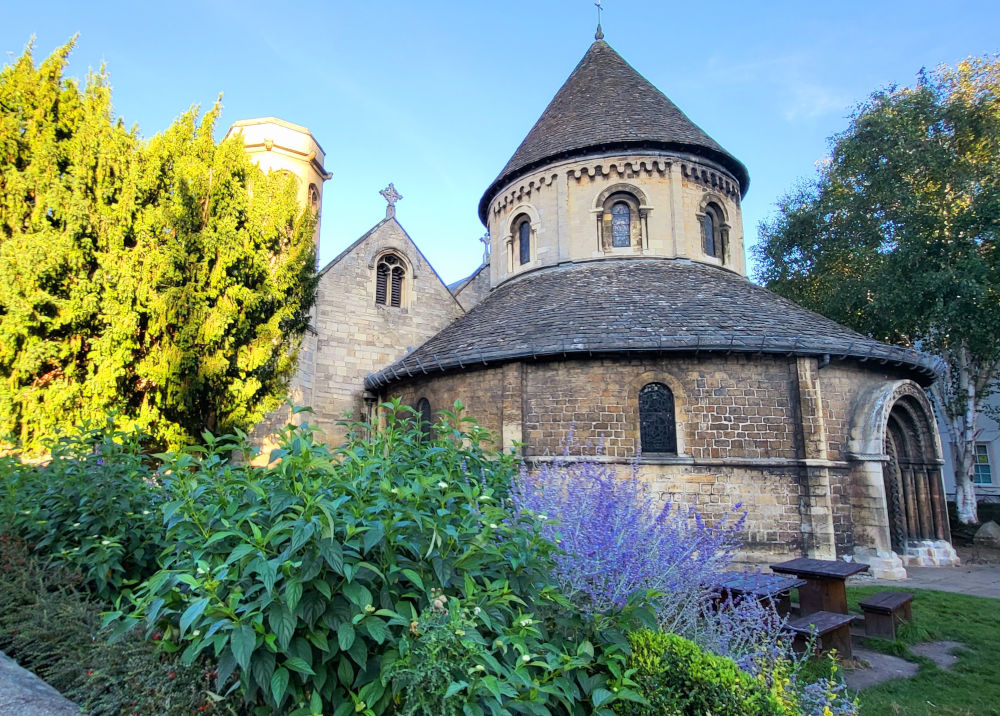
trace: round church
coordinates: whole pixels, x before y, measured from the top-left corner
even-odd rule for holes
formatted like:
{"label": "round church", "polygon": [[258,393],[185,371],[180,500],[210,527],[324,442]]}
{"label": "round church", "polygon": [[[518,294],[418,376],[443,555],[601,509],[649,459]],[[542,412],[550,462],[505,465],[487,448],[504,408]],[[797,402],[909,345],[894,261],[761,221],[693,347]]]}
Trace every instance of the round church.
{"label": "round church", "polygon": [[[488,231],[484,263],[465,280],[446,286],[396,219],[395,203],[403,198],[391,184],[382,193],[388,204],[385,218],[321,269],[311,331],[305,336],[291,393],[298,403],[313,406],[316,423],[330,442],[342,437],[341,418],[371,419],[379,402],[396,396],[428,416],[459,401],[509,449],[519,449],[529,467],[551,459],[596,459],[635,468],[663,499],[697,507],[706,519],[724,519],[737,504],[746,510],[744,560],[763,563],[799,556],[863,561],[877,577],[903,577],[906,565],[954,565],[941,472],[942,454],[935,422],[924,388],[937,378],[934,360],[916,351],[878,343],[752,284],[746,277],[741,202],[749,186],[748,170],[603,41],[597,38],[482,198],[478,212]],[[324,153],[307,129],[271,118],[238,123],[245,144],[274,166],[293,173],[318,194],[329,175],[322,166]],[[276,415],[257,432],[262,437],[284,418]]]}
{"label": "round church", "polygon": [[632,463],[665,499],[695,505],[706,518],[723,518],[737,502],[747,510],[745,559],[765,562],[796,556],[858,559],[882,576],[901,576],[905,564],[954,564],[941,476],[941,450],[932,410],[923,388],[936,378],[934,363],[922,353],[875,342],[750,283],[746,277],[740,203],[750,183],[746,168],[688,118],[600,38],[591,47],[482,198],[478,211],[489,232],[490,260],[476,277],[485,295],[470,310],[407,355],[367,377],[365,387],[380,398],[395,397],[426,410],[447,407],[460,399],[470,413],[533,464],[570,452],[625,465]]}

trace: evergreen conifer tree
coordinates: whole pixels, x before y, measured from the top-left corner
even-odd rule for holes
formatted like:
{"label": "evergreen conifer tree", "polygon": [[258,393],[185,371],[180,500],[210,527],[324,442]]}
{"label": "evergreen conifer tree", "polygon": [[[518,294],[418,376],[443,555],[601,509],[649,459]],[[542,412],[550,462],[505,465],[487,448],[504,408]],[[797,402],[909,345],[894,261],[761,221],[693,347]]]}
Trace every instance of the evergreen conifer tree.
{"label": "evergreen conifer tree", "polygon": [[297,205],[295,179],[279,174],[265,174],[248,160],[237,138],[216,144],[212,135],[220,110],[218,102],[201,120],[194,108],[181,115],[166,131],[146,142],[114,117],[106,72],[91,73],[83,89],[63,76],[72,41],[36,67],[30,46],[16,62],[0,71],[0,430],[30,446],[56,431],[115,410],[124,420],[149,432],[156,446],[174,446],[193,440],[202,430],[248,429],[279,403],[294,369],[296,352],[315,294],[314,216]]}

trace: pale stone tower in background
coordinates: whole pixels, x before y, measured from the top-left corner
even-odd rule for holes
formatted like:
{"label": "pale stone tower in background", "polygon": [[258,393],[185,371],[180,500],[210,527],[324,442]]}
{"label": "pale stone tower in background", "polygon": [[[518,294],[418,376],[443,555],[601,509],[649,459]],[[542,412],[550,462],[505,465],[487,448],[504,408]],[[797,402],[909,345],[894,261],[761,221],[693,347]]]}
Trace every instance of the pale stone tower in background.
{"label": "pale stone tower in background", "polygon": [[307,128],[273,117],[239,120],[230,127],[226,137],[240,134],[247,154],[263,171],[277,171],[291,173],[298,181],[298,200],[301,206],[309,206],[318,213],[314,237],[317,248],[319,243],[323,183],[333,176],[324,169],[325,154],[322,148]]}
{"label": "pale stone tower in background", "polygon": [[[314,239],[318,256],[320,233],[323,183],[333,175],[324,168],[325,152],[307,128],[273,117],[239,120],[229,128],[226,138],[237,135],[242,139],[247,155],[263,170],[289,173],[296,178],[298,187],[298,202],[303,208],[309,207],[316,212]],[[299,352],[298,368],[288,387],[288,395],[296,405],[312,405],[314,393],[314,369],[317,346],[317,332],[311,328],[305,332]],[[289,411],[285,406],[270,414],[253,432],[265,455],[274,444],[270,439],[289,419]],[[316,325],[315,307],[310,324]]]}

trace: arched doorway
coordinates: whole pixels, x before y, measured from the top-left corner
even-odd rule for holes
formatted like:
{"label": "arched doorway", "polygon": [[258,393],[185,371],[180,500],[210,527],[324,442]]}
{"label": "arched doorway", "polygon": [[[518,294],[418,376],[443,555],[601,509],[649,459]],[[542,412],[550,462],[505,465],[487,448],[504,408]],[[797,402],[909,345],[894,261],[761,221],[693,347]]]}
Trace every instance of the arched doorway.
{"label": "arched doorway", "polygon": [[941,476],[941,466],[935,436],[933,418],[926,403],[913,394],[904,394],[892,405],[885,428],[884,443],[887,460],[882,466],[891,545],[894,552],[902,555],[922,541],[951,540]]}

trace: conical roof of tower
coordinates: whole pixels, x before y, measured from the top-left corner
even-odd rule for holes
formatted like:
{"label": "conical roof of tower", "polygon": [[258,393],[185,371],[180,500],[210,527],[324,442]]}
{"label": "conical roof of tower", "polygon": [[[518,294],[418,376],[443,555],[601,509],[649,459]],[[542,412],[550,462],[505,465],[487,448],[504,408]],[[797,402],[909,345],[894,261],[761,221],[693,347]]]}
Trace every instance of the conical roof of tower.
{"label": "conical roof of tower", "polygon": [[596,40],[549,104],[504,168],[483,195],[479,207],[480,218],[486,223],[488,204],[503,185],[547,163],[598,152],[643,149],[685,151],[716,161],[733,174],[745,196],[749,182],[749,176],[745,166],[689,119],[677,106],[630,65],[604,40]]}

